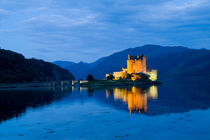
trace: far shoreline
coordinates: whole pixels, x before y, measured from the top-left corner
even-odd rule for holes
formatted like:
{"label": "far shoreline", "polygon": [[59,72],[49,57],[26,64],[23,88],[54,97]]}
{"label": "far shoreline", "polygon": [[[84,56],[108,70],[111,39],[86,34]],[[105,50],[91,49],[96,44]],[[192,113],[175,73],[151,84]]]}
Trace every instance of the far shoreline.
{"label": "far shoreline", "polygon": [[[95,81],[91,81],[82,83],[79,84],[80,87],[98,87],[111,86],[109,87],[116,86],[134,86],[159,85],[162,83],[158,81],[144,80],[139,80],[135,81],[129,80],[93,80]],[[32,82],[16,83],[12,83],[0,84],[0,89],[9,89],[26,88],[49,88],[66,86],[71,87],[73,86],[71,81],[65,80],[67,81],[56,81],[38,82]]]}
{"label": "far shoreline", "polygon": [[80,86],[81,87],[89,87],[104,86],[131,86],[146,85],[159,85],[162,83],[158,81],[142,80],[138,80],[134,81],[130,80],[93,80],[95,81],[90,81],[85,83],[81,83]]}

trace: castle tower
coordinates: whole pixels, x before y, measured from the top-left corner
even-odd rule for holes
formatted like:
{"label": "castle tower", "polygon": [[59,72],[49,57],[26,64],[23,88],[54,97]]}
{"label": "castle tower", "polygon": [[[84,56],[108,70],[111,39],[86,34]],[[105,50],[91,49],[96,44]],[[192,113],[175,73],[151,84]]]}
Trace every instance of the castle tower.
{"label": "castle tower", "polygon": [[142,72],[143,67],[142,69],[142,63],[141,59],[135,59],[135,65],[134,63],[135,66],[134,73],[138,73]]}
{"label": "castle tower", "polygon": [[142,72],[146,73],[147,69],[146,66],[146,56],[140,55],[142,56],[132,56],[128,55],[127,66],[127,70],[129,74],[135,73],[139,73]]}
{"label": "castle tower", "polygon": [[129,74],[133,73],[133,65],[134,61],[132,59],[131,61],[130,55],[128,55],[127,66],[127,71]]}

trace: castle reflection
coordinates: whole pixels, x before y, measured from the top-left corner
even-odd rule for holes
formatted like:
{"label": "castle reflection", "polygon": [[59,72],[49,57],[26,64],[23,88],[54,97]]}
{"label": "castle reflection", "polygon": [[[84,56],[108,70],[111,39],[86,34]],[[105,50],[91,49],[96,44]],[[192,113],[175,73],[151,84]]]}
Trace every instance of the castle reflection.
{"label": "castle reflection", "polygon": [[130,114],[135,112],[139,113],[143,113],[147,112],[148,109],[147,104],[148,100],[153,99],[157,99],[158,97],[158,91],[157,86],[151,86],[147,88],[136,87],[134,86],[130,88],[120,88],[106,89],[106,98],[111,98],[112,96],[110,95],[113,95],[115,101],[121,101],[125,104],[127,104]]}

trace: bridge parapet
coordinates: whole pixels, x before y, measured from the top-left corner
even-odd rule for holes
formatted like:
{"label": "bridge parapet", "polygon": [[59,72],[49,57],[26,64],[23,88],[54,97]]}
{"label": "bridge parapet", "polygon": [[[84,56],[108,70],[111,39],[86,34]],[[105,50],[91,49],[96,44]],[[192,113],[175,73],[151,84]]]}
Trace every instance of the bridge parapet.
{"label": "bridge parapet", "polygon": [[79,81],[80,85],[82,83],[87,83],[89,81],[81,80]]}

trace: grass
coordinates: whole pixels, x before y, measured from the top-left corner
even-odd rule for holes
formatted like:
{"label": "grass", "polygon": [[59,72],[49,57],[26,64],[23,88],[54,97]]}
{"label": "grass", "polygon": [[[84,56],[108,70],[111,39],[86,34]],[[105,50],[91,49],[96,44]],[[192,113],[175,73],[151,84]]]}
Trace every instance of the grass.
{"label": "grass", "polygon": [[145,84],[157,84],[160,82],[148,80],[138,80],[134,81],[130,80],[96,80],[89,82],[80,84],[81,87],[85,87],[98,86],[122,86],[135,85],[142,84],[140,85]]}

